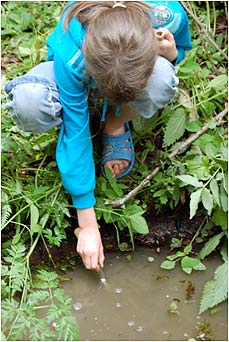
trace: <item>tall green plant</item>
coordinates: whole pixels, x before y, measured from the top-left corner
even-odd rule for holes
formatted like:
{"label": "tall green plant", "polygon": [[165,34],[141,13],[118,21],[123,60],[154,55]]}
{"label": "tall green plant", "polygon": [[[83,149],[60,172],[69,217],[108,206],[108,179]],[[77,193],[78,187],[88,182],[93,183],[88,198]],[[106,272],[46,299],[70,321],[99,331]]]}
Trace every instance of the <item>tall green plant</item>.
{"label": "tall green plant", "polygon": [[36,341],[52,341],[56,340],[71,341],[79,340],[79,330],[76,322],[71,313],[72,304],[71,299],[62,289],[58,287],[59,283],[58,276],[55,272],[50,272],[43,270],[38,270],[32,280],[32,277],[29,266],[29,253],[26,255],[26,249],[23,244],[19,243],[16,245],[12,245],[7,251],[9,255],[3,259],[8,264],[2,267],[2,275],[3,279],[1,284],[2,292],[2,340],[13,341],[27,340]]}

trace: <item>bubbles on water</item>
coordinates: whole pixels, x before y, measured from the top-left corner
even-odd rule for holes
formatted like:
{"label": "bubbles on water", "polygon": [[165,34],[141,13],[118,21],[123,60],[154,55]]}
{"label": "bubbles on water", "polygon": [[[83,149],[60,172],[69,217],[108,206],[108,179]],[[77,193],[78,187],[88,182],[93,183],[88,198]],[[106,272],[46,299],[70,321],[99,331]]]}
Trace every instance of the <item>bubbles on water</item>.
{"label": "bubbles on water", "polygon": [[115,304],[117,308],[120,308],[121,307],[121,303],[118,302]]}
{"label": "bubbles on water", "polygon": [[73,306],[74,310],[78,311],[81,310],[82,306],[83,305],[79,302],[77,302],[73,304]]}
{"label": "bubbles on water", "polygon": [[162,335],[168,335],[170,333],[166,330],[165,329],[162,333],[164,334]]}
{"label": "bubbles on water", "polygon": [[123,291],[123,289],[121,288],[115,288],[115,292],[118,294],[122,293]]}
{"label": "bubbles on water", "polygon": [[152,263],[154,260],[154,258],[153,257],[149,257],[147,258],[148,262]]}
{"label": "bubbles on water", "polygon": [[51,324],[51,325],[55,330],[57,327],[57,323],[53,321]]}
{"label": "bubbles on water", "polygon": [[143,331],[143,327],[141,326],[140,326],[136,329],[138,333],[139,332],[142,332]]}
{"label": "bubbles on water", "polygon": [[135,322],[133,321],[129,321],[128,324],[129,327],[131,327],[135,325]]}

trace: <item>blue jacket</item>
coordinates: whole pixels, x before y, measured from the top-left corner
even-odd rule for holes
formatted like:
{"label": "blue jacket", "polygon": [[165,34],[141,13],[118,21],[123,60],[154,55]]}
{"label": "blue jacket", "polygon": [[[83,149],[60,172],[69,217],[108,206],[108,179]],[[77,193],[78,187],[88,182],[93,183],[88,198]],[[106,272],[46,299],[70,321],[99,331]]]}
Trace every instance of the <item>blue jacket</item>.
{"label": "blue jacket", "polygon": [[[94,206],[96,201],[94,196],[95,182],[95,172],[92,143],[89,124],[89,114],[87,96],[88,85],[85,76],[85,61],[82,50],[83,41],[86,33],[84,27],[75,18],[71,20],[68,32],[63,29],[63,24],[64,16],[61,17],[54,31],[47,39],[48,53],[47,60],[54,60],[54,73],[56,82],[59,89],[60,99],[63,109],[63,122],[60,132],[57,145],[56,156],[58,166],[64,187],[72,196],[74,208],[82,209]],[[178,52],[177,64],[184,58],[185,50],[192,47],[191,43],[187,16],[182,6],[176,1],[144,1],[151,5],[154,9],[151,15],[152,26],[155,28],[162,27],[168,28],[174,35]]]}

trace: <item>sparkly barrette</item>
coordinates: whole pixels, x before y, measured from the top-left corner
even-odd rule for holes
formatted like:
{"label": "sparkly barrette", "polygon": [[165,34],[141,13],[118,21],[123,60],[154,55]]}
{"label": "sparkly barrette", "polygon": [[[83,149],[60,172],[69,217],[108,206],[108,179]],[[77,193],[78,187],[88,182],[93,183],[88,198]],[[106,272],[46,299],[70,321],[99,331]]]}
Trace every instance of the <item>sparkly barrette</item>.
{"label": "sparkly barrette", "polygon": [[118,2],[114,4],[112,8],[120,7],[125,8],[127,8],[125,7],[127,6],[122,3]]}

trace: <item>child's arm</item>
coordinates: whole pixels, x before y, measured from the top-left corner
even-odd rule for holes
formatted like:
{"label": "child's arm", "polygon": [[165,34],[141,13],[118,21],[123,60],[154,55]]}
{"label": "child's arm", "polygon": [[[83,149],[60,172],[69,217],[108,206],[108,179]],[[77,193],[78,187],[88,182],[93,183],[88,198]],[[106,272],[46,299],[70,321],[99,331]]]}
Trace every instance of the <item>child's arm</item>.
{"label": "child's arm", "polygon": [[80,228],[80,232],[78,238],[77,251],[81,257],[84,264],[87,269],[93,269],[99,271],[103,267],[104,259],[103,247],[100,234],[97,223],[95,213],[93,207],[86,209],[78,209],[77,212],[78,217],[78,221]]}
{"label": "child's arm", "polygon": [[175,61],[178,55],[177,49],[176,48],[176,44],[172,33],[170,33],[168,29],[164,28],[160,28],[162,29],[155,30],[155,35],[157,39],[158,43],[158,54],[166,58],[171,62]]}
{"label": "child's arm", "polygon": [[174,63],[175,65],[181,62],[185,55],[185,51],[191,49],[192,47],[188,18],[186,13],[179,1],[145,1],[152,6],[152,11],[150,15],[152,26],[155,29],[161,29],[159,28],[167,29],[173,36],[175,41],[177,53],[177,57]]}
{"label": "child's arm", "polygon": [[89,123],[89,114],[87,100],[87,93],[79,70],[71,68],[66,64],[60,56],[56,55],[54,61],[54,71],[56,80],[59,90],[61,103],[63,108],[63,123],[59,135],[56,153],[57,163],[65,189],[72,195],[73,205],[77,209],[78,221],[80,229],[79,237],[77,245],[77,250],[82,258],[85,268],[99,270],[103,265],[104,257],[102,243],[96,220],[94,209],[95,201],[94,193],[95,183],[95,175],[92,145]]}

